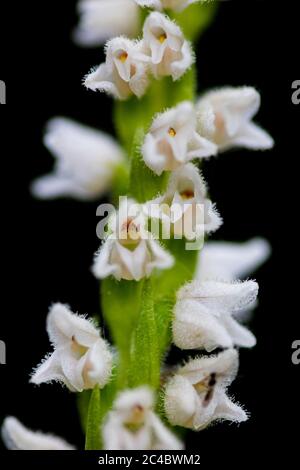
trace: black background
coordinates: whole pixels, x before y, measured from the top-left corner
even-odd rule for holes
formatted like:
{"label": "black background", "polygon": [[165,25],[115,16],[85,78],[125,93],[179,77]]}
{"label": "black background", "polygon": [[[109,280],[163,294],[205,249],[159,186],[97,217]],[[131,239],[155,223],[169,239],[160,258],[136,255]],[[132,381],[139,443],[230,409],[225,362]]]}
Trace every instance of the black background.
{"label": "black background", "polygon": [[[51,170],[53,161],[42,145],[43,128],[48,119],[57,115],[68,116],[112,133],[111,100],[104,95],[86,91],[81,84],[84,75],[104,58],[101,49],[80,49],[73,44],[69,34],[76,23],[75,0],[51,0],[51,2],[22,2],[6,15],[1,15],[0,78],[7,82],[7,105],[0,108],[1,196],[1,263],[2,281],[0,337],[7,345],[7,366],[0,366],[1,395],[0,420],[6,415],[15,415],[29,427],[53,432],[82,447],[83,440],[76,412],[74,395],[58,386],[42,386],[38,388],[28,384],[29,373],[50,348],[44,325],[48,307],[54,300],[69,303],[74,311],[93,314],[98,311],[98,284],[89,271],[93,253],[99,245],[95,232],[97,204],[70,201],[40,202],[31,198],[28,187],[32,178]],[[211,463],[219,449],[225,449],[224,461],[234,464],[244,463],[241,457],[251,455],[271,461],[281,455],[288,457],[297,453],[293,441],[299,434],[299,367],[291,364],[291,343],[300,337],[298,300],[299,296],[298,175],[300,105],[296,106],[291,103],[291,83],[299,77],[299,15],[296,2],[250,1],[221,1],[216,21],[199,42],[197,53],[200,91],[216,86],[229,85],[253,85],[262,93],[262,108],[256,120],[277,140],[274,151],[263,153],[243,150],[227,153],[206,164],[204,171],[211,193],[226,223],[216,235],[215,239],[244,240],[260,234],[270,240],[273,247],[273,258],[255,275],[260,284],[260,303],[251,326],[258,339],[258,346],[253,350],[242,350],[239,376],[231,389],[232,393],[251,413],[251,420],[238,426],[223,423],[189,437],[188,446],[201,451],[204,461]]]}

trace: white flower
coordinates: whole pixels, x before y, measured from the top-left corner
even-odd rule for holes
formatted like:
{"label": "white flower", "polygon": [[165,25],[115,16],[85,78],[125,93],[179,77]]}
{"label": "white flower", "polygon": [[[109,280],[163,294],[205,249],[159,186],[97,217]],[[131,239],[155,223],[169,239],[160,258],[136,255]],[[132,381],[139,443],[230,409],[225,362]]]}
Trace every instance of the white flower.
{"label": "white flower", "polygon": [[56,159],[56,165],[53,173],[37,179],[32,186],[32,191],[35,196],[44,199],[65,196],[70,196],[77,199],[86,200],[98,198],[109,189],[117,166],[122,164],[124,156],[122,150],[112,137],[102,132],[92,129],[65,118],[55,118],[49,122],[44,140],[46,146]]}
{"label": "white flower", "polygon": [[147,18],[144,24],[143,31],[143,36],[144,46],[151,60],[151,68],[153,75],[157,78],[163,76],[172,76],[173,80],[179,79],[190,67],[194,61],[192,50],[190,44],[186,41],[180,28],[166,16],[157,12],[152,12]]}
{"label": "white flower", "polygon": [[6,447],[10,450],[74,450],[76,449],[61,438],[40,432],[34,432],[28,429],[24,426],[14,417],[6,417],[2,426],[2,438]]}
{"label": "white flower", "polygon": [[219,242],[207,242],[204,246],[199,257],[199,261],[195,278],[201,280],[214,279],[230,281],[245,278],[253,272],[268,259],[271,251],[270,245],[265,239],[259,238],[255,238],[243,243]]}
{"label": "white flower", "polygon": [[104,446],[106,450],[179,450],[183,448],[182,444],[164,425],[153,411],[154,403],[154,397],[152,391],[146,387],[142,387],[131,390],[123,391],[118,397],[114,404],[113,409],[109,414],[103,429]]}
{"label": "white flower", "polygon": [[198,2],[200,0],[135,0],[137,4],[138,4],[143,7],[147,7],[152,8],[158,10],[168,9],[172,9],[176,11],[181,11],[191,4],[194,3]]}
{"label": "white flower", "polygon": [[106,47],[106,62],[102,64],[97,68],[89,73],[85,79],[85,86],[94,91],[98,90],[106,92],[116,98],[122,100],[129,98],[133,94],[140,98],[144,94],[149,83],[148,72],[148,66],[147,62],[142,54],[143,42],[132,41],[124,37],[117,37],[107,42]]}
{"label": "white flower", "polygon": [[226,88],[210,91],[200,98],[196,106],[198,113],[198,130],[209,139],[216,143],[220,152],[235,147],[244,147],[256,150],[261,150],[270,149],[274,143],[272,138],[262,129],[251,121],[258,111],[260,106],[260,95],[253,87],[241,87],[239,88]]}
{"label": "white flower", "polygon": [[258,286],[256,282],[252,281],[238,282],[234,283],[214,281],[193,281],[180,289],[177,295],[177,301],[174,311],[173,334],[174,343],[181,349],[204,349],[209,352],[219,347],[226,348],[235,346],[252,347],[256,344],[256,340],[252,333],[243,326],[239,324],[233,316],[238,316],[239,312],[243,310],[254,302],[258,293]]}
{"label": "white flower", "polygon": [[232,349],[229,349],[215,356],[197,358],[191,360],[177,371],[175,376],[168,383],[165,390],[165,409],[167,417],[172,425],[178,425],[198,431],[206,427],[214,421],[227,420],[240,423],[239,422],[246,421],[248,417],[245,411],[231,400],[226,394],[226,390],[236,376],[238,369],[238,352]]}
{"label": "white flower", "polygon": [[222,221],[215,207],[207,197],[207,189],[205,183],[198,170],[193,164],[188,164],[174,171],[171,175],[167,189],[165,194],[145,204],[145,211],[149,217],[157,218],[161,218],[168,230],[171,228],[174,236],[180,237],[184,236],[188,239],[198,238],[207,233],[217,230],[220,226]]}
{"label": "white flower", "polygon": [[155,117],[143,144],[142,151],[143,157],[146,165],[159,175],[165,170],[174,170],[191,160],[197,158],[205,158],[216,154],[217,148],[214,144],[199,135],[196,131],[196,116],[192,102],[185,101],[161,114]]}
{"label": "white flower", "polygon": [[78,44],[85,46],[97,46],[102,44],[107,40],[119,35],[123,35],[133,37],[137,35],[139,26],[139,10],[135,0],[80,0],[78,4],[78,10],[80,17],[80,21],[75,33],[75,39]]}
{"label": "white flower", "polygon": [[51,342],[54,348],[54,352],[50,355],[46,356],[45,360],[36,368],[31,378],[31,382],[35,384],[47,383],[53,381],[57,381],[63,383],[72,391],[80,392],[86,389],[92,389],[97,385],[104,387],[110,379],[112,368],[112,355],[109,350],[106,342],[100,337],[100,333],[95,327],[92,322],[81,316],[73,314],[67,306],[57,303],[52,306],[47,318],[47,330]]}
{"label": "white flower", "polygon": [[110,232],[99,251],[95,257],[93,268],[94,275],[100,279],[112,275],[117,279],[135,280],[138,281],[144,277],[149,277],[154,268],[163,269],[167,269],[173,266],[173,258],[153,238],[152,234],[146,230],[146,219],[143,213],[143,207],[132,200],[125,199],[120,205],[118,214],[112,216],[109,222],[109,232]]}

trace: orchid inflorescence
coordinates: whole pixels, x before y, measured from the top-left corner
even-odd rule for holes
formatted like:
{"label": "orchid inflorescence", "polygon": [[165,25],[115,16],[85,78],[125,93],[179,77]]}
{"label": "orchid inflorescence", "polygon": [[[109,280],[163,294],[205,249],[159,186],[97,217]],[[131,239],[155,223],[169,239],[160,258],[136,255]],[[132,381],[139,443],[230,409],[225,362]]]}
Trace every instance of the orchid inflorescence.
{"label": "orchid inflorescence", "polygon": [[[244,279],[268,258],[270,247],[264,239],[256,238],[244,243],[204,242],[197,249],[187,250],[185,241],[205,237],[218,229],[224,223],[209,195],[206,183],[200,169],[204,160],[236,147],[265,151],[273,146],[273,139],[252,120],[260,106],[260,95],[253,87],[223,88],[209,91],[196,98],[194,88],[196,77],[193,44],[213,15],[216,3],[190,0],[80,0],[79,5],[80,23],[75,33],[76,41],[85,46],[95,46],[107,41],[105,46],[106,60],[83,79],[87,89],[103,91],[115,98],[115,124],[119,142],[102,132],[61,117],[52,119],[47,127],[44,142],[57,161],[53,173],[37,179],[32,186],[32,193],[39,198],[72,197],[81,200],[98,200],[111,189],[118,196],[128,195],[127,204],[121,202],[117,212],[109,218],[106,234],[92,265],[92,272],[101,282],[103,326],[108,328],[113,346],[104,339],[98,320],[73,313],[68,305],[57,303],[51,306],[47,319],[47,329],[53,350],[33,371],[29,382],[35,384],[59,382],[77,395],[86,438],[86,449],[128,450],[133,449],[182,449],[185,445],[172,426],[200,431],[215,421],[226,420],[239,423],[248,419],[248,413],[228,395],[227,390],[237,375],[239,363],[238,347],[254,347],[256,338],[241,322],[255,306],[258,290],[257,282]],[[61,438],[26,429],[16,418],[9,417],[3,422],[2,435],[7,447],[13,449],[75,449]],[[167,363],[167,354],[172,343],[182,350],[189,350],[192,356],[182,365],[170,368]],[[169,227],[169,240],[159,239],[152,232],[148,222],[154,219],[160,225]]]}

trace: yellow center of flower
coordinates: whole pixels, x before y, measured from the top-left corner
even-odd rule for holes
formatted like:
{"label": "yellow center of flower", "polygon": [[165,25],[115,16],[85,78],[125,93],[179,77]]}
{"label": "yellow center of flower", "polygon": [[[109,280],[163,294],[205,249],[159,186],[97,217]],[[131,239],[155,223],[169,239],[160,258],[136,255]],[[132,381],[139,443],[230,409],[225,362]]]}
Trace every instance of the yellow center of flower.
{"label": "yellow center of flower", "polygon": [[190,189],[186,189],[186,190],[180,192],[180,197],[181,195],[182,199],[187,200],[194,198],[194,191]]}
{"label": "yellow center of flower", "polygon": [[158,40],[161,44],[165,42],[164,41],[167,39],[167,35],[164,33],[163,33],[158,36]]}
{"label": "yellow center of flower", "polygon": [[175,137],[176,136],[176,132],[174,128],[170,127],[172,128],[169,128],[168,133],[171,137]]}
{"label": "yellow center of flower", "polygon": [[128,53],[124,51],[120,53],[119,57],[118,57],[121,62],[124,63],[125,63],[128,57]]}

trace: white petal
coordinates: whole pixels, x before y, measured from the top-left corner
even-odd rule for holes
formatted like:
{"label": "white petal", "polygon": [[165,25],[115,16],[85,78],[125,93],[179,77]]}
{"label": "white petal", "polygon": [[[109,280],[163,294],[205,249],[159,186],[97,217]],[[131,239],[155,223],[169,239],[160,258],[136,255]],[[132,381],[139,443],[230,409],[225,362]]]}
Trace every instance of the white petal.
{"label": "white petal", "polygon": [[188,156],[189,156],[189,160],[196,158],[208,158],[212,156],[216,155],[218,149],[216,145],[214,143],[198,134],[195,131],[193,138],[190,142],[190,146]]}
{"label": "white petal", "polygon": [[118,99],[123,100],[127,99],[131,94],[131,92],[128,83],[123,82],[120,80],[114,79],[113,72],[107,64],[103,63],[97,68],[91,70],[89,74],[85,78],[84,84],[87,88],[93,91],[105,92],[113,97]]}
{"label": "white petal", "polygon": [[218,211],[215,204],[213,204],[210,200],[206,199],[205,202],[205,231],[206,233],[210,233],[214,232],[219,229],[222,224],[223,224],[223,220]]}
{"label": "white petal", "polygon": [[225,388],[230,385],[237,375],[239,364],[238,352],[234,349],[228,349],[218,354],[210,356],[205,356],[198,358],[192,359],[176,372],[187,380],[192,384],[196,384],[212,373],[218,374],[218,386]]}
{"label": "white petal", "polygon": [[101,389],[107,384],[110,379],[112,371],[113,361],[113,357],[110,351],[106,342],[100,337],[95,344],[90,348],[87,354],[85,361],[85,365],[86,371],[83,372],[83,374],[85,385],[85,389],[89,388],[93,389],[98,383]]}
{"label": "white petal", "polygon": [[66,385],[70,390],[75,391],[75,388],[71,384],[66,378],[62,369],[60,357],[59,353],[55,350],[54,353],[46,357],[39,366],[37,366],[32,375],[29,381],[34,384],[39,385],[43,383],[50,383],[54,381],[59,382]]}
{"label": "white petal", "polygon": [[60,357],[60,361],[63,373],[64,379],[64,383],[68,386],[70,383],[70,391],[82,392],[85,388],[85,385],[83,375],[83,371],[86,359],[87,353],[82,357],[79,357],[73,353],[70,347],[66,346],[65,348],[60,348],[59,353]]}
{"label": "white petal", "polygon": [[181,78],[184,74],[192,65],[195,61],[195,56],[194,56],[192,48],[189,42],[185,41],[184,42],[182,46],[181,51],[182,56],[180,60],[174,60],[171,65],[172,77],[174,81],[175,81]]}
{"label": "white petal", "polygon": [[245,124],[240,128],[238,132],[234,137],[229,143],[230,146],[234,146],[243,147],[255,150],[264,150],[271,149],[274,145],[274,141],[272,137],[265,131],[257,125],[251,122]]}
{"label": "white petal", "polygon": [[137,61],[135,65],[136,69],[136,73],[134,75],[130,80],[130,87],[133,93],[139,98],[141,98],[145,93],[150,82],[149,79],[147,71],[147,66],[144,64]]}
{"label": "white petal", "polygon": [[234,135],[240,126],[241,121],[246,122],[253,118],[254,115],[258,112],[260,105],[260,95],[253,87],[242,87],[240,88],[226,88],[221,91],[220,100],[223,99],[223,104],[227,129],[230,136]]}
{"label": "white petal", "polygon": [[154,443],[151,447],[151,449],[156,450],[180,450],[184,448],[183,443],[164,425],[160,419],[155,413],[151,412],[151,419],[150,423],[152,432],[154,436]]}
{"label": "white petal", "polygon": [[167,166],[167,159],[163,152],[160,152],[157,147],[157,141],[154,136],[150,133],[148,133],[145,138],[145,140],[142,149],[143,158],[146,165],[153,171],[160,176],[164,170]]}
{"label": "white petal", "polygon": [[39,178],[34,181],[31,186],[31,191],[34,197],[41,199],[54,199],[60,197],[71,197],[75,199],[82,200],[89,200],[94,198],[89,191],[79,186],[77,183],[70,179],[59,175],[54,174],[52,175],[48,175]]}
{"label": "white petal", "polygon": [[7,448],[11,450],[75,450],[75,448],[62,439],[52,435],[39,432],[34,432],[24,427],[15,417],[7,417],[4,421],[2,428],[2,438]]}
{"label": "white petal", "polygon": [[174,259],[171,254],[166,251],[157,241],[150,239],[148,241],[148,245],[151,251],[151,260],[148,264],[147,267],[148,276],[154,268],[160,269],[162,270],[171,268],[174,264]]}
{"label": "white petal", "polygon": [[47,318],[47,330],[51,341],[55,347],[63,347],[68,344],[72,339],[82,346],[88,347],[92,346],[99,337],[99,333],[91,321],[72,313],[68,306],[59,303],[52,305]]}
{"label": "white petal", "polygon": [[114,237],[109,236],[104,242],[99,251],[95,254],[94,261],[92,269],[94,276],[99,279],[103,279],[111,275],[115,275],[119,280],[121,275],[119,268],[116,264],[111,263],[111,254],[115,241]]}
{"label": "white petal", "polygon": [[246,421],[248,418],[248,414],[244,411],[242,407],[236,404],[224,393],[216,409],[214,419],[219,420],[227,420],[238,423]]}
{"label": "white petal", "polygon": [[209,312],[202,309],[197,302],[189,300],[177,301],[175,308],[175,316],[172,327],[173,335],[173,340],[176,346],[182,349],[204,349],[209,352],[210,352],[219,347],[227,348],[233,346],[232,338],[224,325],[221,321]]}
{"label": "white petal", "polygon": [[206,242],[199,258],[199,262],[197,270],[196,279],[202,280],[209,279],[229,280],[229,281],[247,277],[264,263],[270,255],[271,251],[270,245],[265,239],[259,238],[255,238],[243,243],[217,242]]}
{"label": "white petal", "polygon": [[44,144],[56,159],[56,165],[53,173],[44,177],[37,179],[32,186],[32,191],[35,196],[42,198],[51,198],[65,196],[71,196],[81,200],[91,199],[95,199],[108,189],[112,181],[115,167],[123,161],[124,155],[122,150],[116,142],[108,135],[104,133],[82,125],[66,118],[55,118],[48,123],[47,129],[44,140]]}
{"label": "white petal", "polygon": [[164,404],[166,414],[169,421],[172,425],[177,425],[187,427],[192,420],[196,412],[197,404],[197,396],[194,388],[190,382],[184,377],[180,375],[175,375],[167,384],[165,389]]}
{"label": "white petal", "polygon": [[81,0],[78,5],[78,9],[80,17],[80,22],[75,32],[75,39],[80,45],[87,46],[97,46],[102,44],[107,40],[119,35],[123,35],[133,37],[137,34],[139,25],[139,10],[134,0]]}
{"label": "white petal", "polygon": [[218,316],[224,313],[232,313],[245,308],[252,303],[253,303],[257,296],[258,292],[258,285],[255,281],[235,282],[235,283],[215,281],[206,281],[200,282],[196,280],[181,288],[177,295],[178,300],[187,299],[191,299],[195,301],[210,313]]}
{"label": "white petal", "polygon": [[230,316],[226,316],[223,320],[226,326],[226,328],[232,339],[233,343],[237,346],[250,348],[256,346],[256,339],[254,335],[246,328],[238,323],[235,319]]}

